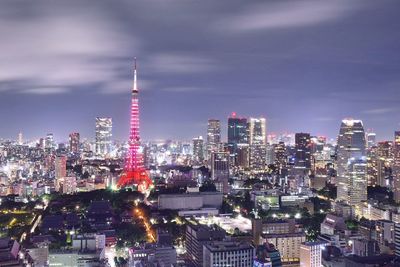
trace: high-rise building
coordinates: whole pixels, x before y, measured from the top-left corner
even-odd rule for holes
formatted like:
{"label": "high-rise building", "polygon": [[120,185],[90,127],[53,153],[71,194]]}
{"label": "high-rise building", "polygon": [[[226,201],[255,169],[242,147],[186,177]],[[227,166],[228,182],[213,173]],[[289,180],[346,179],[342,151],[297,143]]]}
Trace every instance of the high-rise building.
{"label": "high-rise building", "polygon": [[266,122],[265,118],[250,118],[249,123],[249,133],[250,155],[250,167],[255,170],[260,170],[265,168],[266,160]]}
{"label": "high-rise building", "polygon": [[300,245],[300,267],[321,267],[322,265],[322,251],[325,247],[326,245],[325,243],[317,242],[306,242]]}
{"label": "high-rise building", "polygon": [[218,191],[219,191],[225,194],[228,194],[229,188],[228,190],[229,168],[229,153],[227,152],[213,152],[211,155],[211,178],[215,181],[216,181]]}
{"label": "high-rise building", "polygon": [[52,133],[48,133],[46,136],[45,143],[45,147],[46,149],[50,149],[54,148],[54,137]]}
{"label": "high-rise building", "polygon": [[23,145],[23,136],[22,132],[19,132],[18,135],[17,144],[19,145]]}
{"label": "high-rise building", "polygon": [[112,128],[112,118],[106,117],[97,117],[96,120],[96,141],[96,154],[103,157],[107,155],[111,152],[111,148]]}
{"label": "high-rise building", "polygon": [[286,167],[287,163],[287,154],[286,147],[284,142],[280,142],[274,146],[274,154],[275,164],[278,170],[280,170]]}
{"label": "high-rise building", "polygon": [[57,156],[55,160],[55,189],[58,193],[60,191],[61,187],[61,183],[63,179],[67,176],[66,165],[67,161],[67,157],[65,156]]}
{"label": "high-rise building", "polygon": [[80,134],[76,132],[69,134],[69,148],[70,152],[75,153],[77,153],[79,151],[80,141]]}
{"label": "high-rise building", "polygon": [[308,133],[296,133],[295,136],[295,165],[298,167],[303,167],[309,169],[311,168],[311,143],[310,134]]}
{"label": "high-rise building", "polygon": [[400,131],[396,131],[394,135],[395,135],[394,139],[394,152],[393,171],[393,180],[394,196],[394,200],[399,203],[400,201]]}
{"label": "high-rise building", "polygon": [[382,173],[378,171],[378,165],[381,165],[379,161],[380,161],[377,154],[377,148],[378,147],[374,146],[373,147],[369,147],[367,153],[367,178],[368,186],[374,186],[378,184],[379,180],[378,179],[378,174]]}
{"label": "high-rise building", "polygon": [[376,145],[376,133],[370,132],[369,131],[366,135],[367,147],[370,148]]}
{"label": "high-rise building", "polygon": [[361,120],[344,119],[341,124],[337,145],[337,200],[353,205],[359,203],[359,201],[367,200],[366,195],[367,188],[366,151],[366,144],[363,124]]}
{"label": "high-rise building", "polygon": [[212,152],[216,152],[219,150],[219,146],[221,141],[221,134],[220,121],[216,119],[210,119],[208,120],[207,137],[207,155],[208,159],[210,159]]}
{"label": "high-rise building", "polygon": [[232,113],[231,117],[228,118],[228,144],[232,146],[235,151],[237,144],[243,144],[248,143],[248,130],[247,119],[245,118],[240,118],[236,116],[236,113]]}
{"label": "high-rise building", "polygon": [[66,156],[57,156],[55,160],[55,178],[57,179],[65,177],[67,175],[66,170],[66,164],[67,160]]}
{"label": "high-rise building", "polygon": [[204,141],[202,136],[200,136],[196,138],[193,138],[193,160],[195,164],[199,164],[199,165],[203,164],[204,160]]}
{"label": "high-rise building", "polygon": [[237,144],[236,151],[235,161],[236,161],[235,165],[242,168],[248,168],[249,166],[249,157],[250,152],[249,145],[247,144]]}

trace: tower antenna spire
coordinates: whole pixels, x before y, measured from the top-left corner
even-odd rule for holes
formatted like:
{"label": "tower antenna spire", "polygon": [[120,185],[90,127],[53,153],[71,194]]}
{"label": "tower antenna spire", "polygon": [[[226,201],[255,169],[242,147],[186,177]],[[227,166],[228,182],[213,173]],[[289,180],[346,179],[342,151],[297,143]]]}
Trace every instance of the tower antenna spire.
{"label": "tower antenna spire", "polygon": [[133,88],[133,92],[137,92],[138,91],[137,86],[137,68],[136,57],[134,57],[134,81]]}

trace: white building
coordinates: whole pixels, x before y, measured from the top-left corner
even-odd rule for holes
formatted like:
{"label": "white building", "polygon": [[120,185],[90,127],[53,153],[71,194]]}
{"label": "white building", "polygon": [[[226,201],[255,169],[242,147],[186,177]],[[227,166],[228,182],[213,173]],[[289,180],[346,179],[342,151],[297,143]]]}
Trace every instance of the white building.
{"label": "white building", "polygon": [[306,242],[300,245],[300,267],[321,267],[322,251],[325,247],[325,243],[315,242]]}
{"label": "white building", "polygon": [[219,192],[201,192],[199,193],[173,194],[163,194],[159,196],[158,201],[158,208],[161,210],[167,209],[174,210],[196,210],[204,208],[219,208],[222,204],[223,194]]}
{"label": "white building", "polygon": [[263,243],[267,242],[274,245],[277,250],[281,253],[281,257],[282,263],[287,262],[295,262],[300,260],[300,245],[306,241],[306,237],[304,233],[288,233],[286,234],[271,234],[263,235]]}
{"label": "white building", "polygon": [[255,254],[254,247],[247,243],[241,243],[229,241],[222,241],[218,242],[214,242],[207,244],[203,246],[203,267],[225,266],[229,266],[244,267],[252,266],[253,260]]}

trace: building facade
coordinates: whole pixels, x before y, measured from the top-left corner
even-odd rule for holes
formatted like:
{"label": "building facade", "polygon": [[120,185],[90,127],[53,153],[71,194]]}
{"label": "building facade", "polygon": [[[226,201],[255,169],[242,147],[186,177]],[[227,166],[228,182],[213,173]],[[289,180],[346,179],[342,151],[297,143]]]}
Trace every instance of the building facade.
{"label": "building facade", "polygon": [[361,201],[367,200],[366,196],[367,186],[366,151],[366,145],[364,128],[361,120],[346,119],[342,121],[339,133],[337,145],[337,200],[342,201],[351,205],[355,205]]}
{"label": "building facade", "polygon": [[104,156],[108,155],[111,151],[112,128],[112,118],[102,117],[97,117],[96,120],[96,136],[95,140],[96,144],[96,155],[105,157]]}

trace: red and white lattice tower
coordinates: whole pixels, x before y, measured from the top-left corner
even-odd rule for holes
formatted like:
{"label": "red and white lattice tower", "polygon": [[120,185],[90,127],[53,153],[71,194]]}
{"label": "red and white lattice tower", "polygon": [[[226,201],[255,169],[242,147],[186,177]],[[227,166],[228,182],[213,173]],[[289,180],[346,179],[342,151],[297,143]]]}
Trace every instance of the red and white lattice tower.
{"label": "red and white lattice tower", "polygon": [[146,192],[152,184],[152,181],[149,176],[148,173],[144,167],[142,155],[139,150],[140,148],[140,135],[139,128],[140,130],[139,115],[139,104],[137,82],[137,76],[136,59],[135,57],[134,77],[134,81],[132,90],[131,109],[130,127],[129,144],[129,148],[126,156],[124,168],[117,185],[120,188],[128,186],[137,185],[140,192]]}

